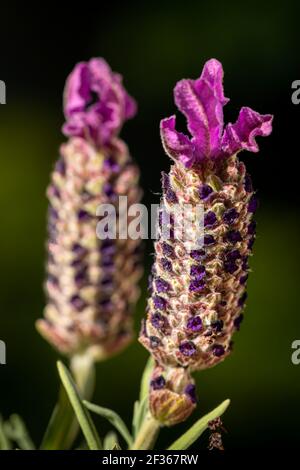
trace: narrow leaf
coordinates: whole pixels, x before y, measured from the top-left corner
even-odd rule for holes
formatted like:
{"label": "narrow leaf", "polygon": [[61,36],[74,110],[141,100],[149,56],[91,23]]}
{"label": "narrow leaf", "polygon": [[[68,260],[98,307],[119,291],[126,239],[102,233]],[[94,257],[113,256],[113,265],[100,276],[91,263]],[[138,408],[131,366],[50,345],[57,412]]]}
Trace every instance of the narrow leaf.
{"label": "narrow leaf", "polygon": [[134,403],[133,411],[132,428],[133,432],[133,436],[136,437],[138,426],[139,419],[140,415],[140,403],[137,399]]}
{"label": "narrow leaf", "polygon": [[136,401],[134,407],[133,423],[134,436],[136,437],[141,426],[146,416],[148,409],[148,396],[145,396],[142,402],[140,401]]}
{"label": "narrow leaf", "polygon": [[80,396],[76,386],[73,380],[69,371],[62,362],[58,361],[57,365],[59,374],[62,382],[64,386],[69,399],[79,423],[88,445],[91,450],[101,450],[102,448],[101,442],[93,422],[90,415],[86,409],[82,404]]}
{"label": "narrow leaf", "polygon": [[83,403],[89,410],[105,418],[118,430],[125,440],[129,446],[132,444],[132,437],[126,425],[122,419],[117,413],[112,410],[96,405],[84,400]]}
{"label": "narrow leaf", "polygon": [[[70,449],[78,433],[79,429],[78,421],[74,415],[73,409],[66,393],[65,388],[61,384],[58,400],[52,414],[44,436],[40,448],[42,450],[65,450]],[[80,391],[82,397],[89,399],[91,398],[93,391],[95,379],[95,371],[93,362],[87,358],[80,361],[75,355],[72,359],[70,364],[71,372]]]}
{"label": "narrow leaf", "polygon": [[185,450],[189,448],[201,435],[207,428],[209,422],[213,420],[222,415],[230,404],[230,400],[228,398],[212,411],[201,418],[185,433],[170,446],[167,450]]}
{"label": "narrow leaf", "polygon": [[154,361],[151,355],[149,357],[145,367],[141,380],[140,393],[140,402],[142,402],[147,395],[148,397],[149,386],[151,374],[153,370],[154,365]]}
{"label": "narrow leaf", "polygon": [[68,398],[66,391],[63,385],[61,385],[58,400],[52,414],[44,436],[40,448],[42,450],[66,450],[70,448],[77,434],[79,428],[77,419],[74,415],[73,409]]}
{"label": "narrow leaf", "polygon": [[136,437],[140,428],[140,427],[144,420],[148,410],[148,399],[150,378],[153,370],[154,365],[154,361],[152,357],[153,356],[149,356],[142,375],[140,387],[139,401],[136,401],[134,404],[133,419],[132,424],[134,437]]}

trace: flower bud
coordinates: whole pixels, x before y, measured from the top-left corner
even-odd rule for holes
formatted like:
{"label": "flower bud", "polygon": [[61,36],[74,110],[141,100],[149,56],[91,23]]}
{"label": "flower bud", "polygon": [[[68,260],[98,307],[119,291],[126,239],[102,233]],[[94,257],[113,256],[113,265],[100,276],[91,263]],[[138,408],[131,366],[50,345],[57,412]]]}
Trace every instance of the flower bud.
{"label": "flower bud", "polygon": [[188,371],[181,367],[171,368],[164,368],[160,366],[156,366],[153,373],[150,384],[150,395],[149,402],[152,415],[162,424],[167,426],[171,426],[183,421],[188,418],[196,406],[196,393],[194,381],[191,377]]}

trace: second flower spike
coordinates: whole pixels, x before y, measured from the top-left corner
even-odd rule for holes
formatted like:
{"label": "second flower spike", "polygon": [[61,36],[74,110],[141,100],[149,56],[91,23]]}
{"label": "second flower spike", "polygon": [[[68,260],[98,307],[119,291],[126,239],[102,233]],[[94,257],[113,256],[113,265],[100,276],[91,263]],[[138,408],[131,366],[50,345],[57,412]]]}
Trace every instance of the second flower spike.
{"label": "second flower spike", "polygon": [[54,168],[48,190],[49,206],[48,223],[49,231],[46,291],[48,298],[44,319],[38,321],[37,326],[42,335],[60,351],[69,355],[88,352],[94,359],[103,359],[119,351],[130,341],[132,334],[132,313],[139,294],[137,283],[141,275],[140,256],[140,240],[119,239],[116,232],[116,239],[99,239],[96,233],[99,218],[95,215],[99,206],[106,204],[116,208],[117,226],[120,218],[127,218],[127,213],[120,213],[117,209],[120,196],[127,197],[127,206],[140,201],[141,191],[138,184],[139,172],[130,155],[126,145],[118,136],[124,121],[134,116],[136,109],[135,101],[128,95],[122,84],[121,76],[113,72],[104,60],[97,58],[77,64],[67,81],[64,96],[64,107],[66,122],[63,127],[63,132],[70,139],[61,146],[60,156]]}

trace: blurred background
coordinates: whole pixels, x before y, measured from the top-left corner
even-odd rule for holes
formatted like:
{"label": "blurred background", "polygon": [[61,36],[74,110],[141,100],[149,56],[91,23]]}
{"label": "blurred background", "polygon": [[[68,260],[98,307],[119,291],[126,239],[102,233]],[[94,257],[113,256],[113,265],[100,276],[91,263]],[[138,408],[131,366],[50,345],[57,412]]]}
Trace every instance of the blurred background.
{"label": "blurred background", "polygon": [[[10,2],[1,7],[0,56],[0,79],[6,82],[8,104],[0,106],[0,215],[0,264],[0,338],[7,344],[7,366],[0,366],[0,409],[5,419],[14,411],[24,416],[34,440],[38,443],[56,400],[58,385],[55,363],[58,354],[35,332],[34,322],[42,313],[45,301],[42,287],[44,272],[47,203],[45,191],[60,143],[65,139],[59,131],[63,122],[62,93],[65,79],[76,62],[95,56],[104,56],[114,70],[123,73],[126,88],[139,102],[139,116],[127,123],[122,134],[141,169],[145,204],[159,203],[160,172],[169,168],[170,163],[161,146],[159,135],[159,120],[175,112],[172,92],[175,82],[184,77],[197,78],[207,58],[215,57],[222,61],[225,72],[225,94],[232,100],[225,109],[225,121],[235,121],[240,106],[249,106],[262,113],[274,113],[274,130],[271,137],[259,140],[260,154],[242,154],[259,192],[261,205],[257,215],[258,235],[251,264],[252,270],[245,319],[240,333],[236,334],[234,352],[223,364],[197,375],[199,407],[188,422],[160,434],[159,447],[167,445],[196,419],[226,398],[233,400],[223,419],[227,432],[224,440],[227,449],[252,449],[274,445],[291,448],[300,440],[300,367],[291,363],[291,342],[300,338],[299,285],[299,179],[297,165],[299,154],[300,107],[291,103],[291,83],[300,78],[299,61],[299,10],[295,1],[251,1],[251,7],[240,2],[172,1],[160,2],[97,2],[97,6],[70,4],[56,8],[43,5],[30,10],[26,4],[17,6]],[[129,423],[134,398],[138,395],[139,381],[147,356],[146,351],[135,341],[123,354],[97,366],[97,386],[94,402],[117,410]],[[137,332],[146,304],[146,276],[142,283],[142,296],[136,312]],[[150,240],[146,247],[146,271],[149,271],[153,246]],[[102,434],[107,430],[106,422],[98,422]],[[195,446],[205,447],[206,439]]]}

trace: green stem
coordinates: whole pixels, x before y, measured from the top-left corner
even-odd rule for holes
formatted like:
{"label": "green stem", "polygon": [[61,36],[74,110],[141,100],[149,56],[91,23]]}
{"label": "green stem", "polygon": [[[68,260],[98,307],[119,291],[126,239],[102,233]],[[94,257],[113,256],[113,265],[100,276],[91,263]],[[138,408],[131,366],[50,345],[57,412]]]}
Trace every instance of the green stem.
{"label": "green stem", "polygon": [[149,412],[146,416],[142,425],[130,450],[151,450],[154,446],[160,430],[160,426],[159,422],[152,417]]}
{"label": "green stem", "polygon": [[[58,400],[51,417],[40,448],[43,450],[65,450],[71,447],[78,433],[79,427],[77,420],[74,415],[74,412],[66,393],[65,389],[61,385]],[[70,368],[75,379],[77,385],[83,397],[87,399],[91,398],[93,392],[95,379],[94,367],[94,363],[90,356],[81,354],[73,356],[70,364]]]}

